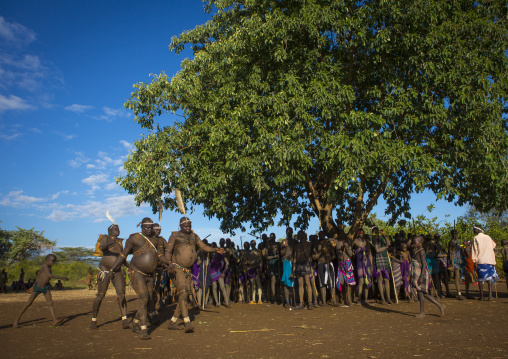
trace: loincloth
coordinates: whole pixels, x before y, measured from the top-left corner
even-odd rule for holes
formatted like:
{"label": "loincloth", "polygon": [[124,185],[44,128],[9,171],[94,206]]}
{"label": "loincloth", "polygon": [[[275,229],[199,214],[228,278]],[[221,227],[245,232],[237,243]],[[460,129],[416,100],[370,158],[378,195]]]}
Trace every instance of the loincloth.
{"label": "loincloth", "polygon": [[312,273],[312,269],[310,264],[309,261],[304,261],[302,262],[296,262],[295,265],[295,271],[294,269],[295,276],[300,277],[307,275],[309,275]]}
{"label": "loincloth", "polygon": [[41,288],[35,283],[33,288],[33,292],[42,293],[42,294],[46,294],[47,291],[51,290],[51,286],[52,285],[48,284],[42,288]]}

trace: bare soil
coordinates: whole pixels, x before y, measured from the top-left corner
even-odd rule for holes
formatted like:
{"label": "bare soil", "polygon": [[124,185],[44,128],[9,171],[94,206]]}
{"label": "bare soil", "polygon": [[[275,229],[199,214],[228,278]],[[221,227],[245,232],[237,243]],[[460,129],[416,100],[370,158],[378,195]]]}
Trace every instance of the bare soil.
{"label": "bare soil", "polygon": [[[474,300],[441,299],[446,306],[445,316],[440,317],[437,307],[426,302],[426,316],[422,319],[413,318],[419,310],[419,304],[402,302],[397,305],[384,306],[376,304],[366,306],[336,307],[329,306],[311,311],[305,310],[289,311],[278,305],[264,304],[234,304],[230,310],[225,308],[200,310],[191,309],[191,318],[195,326],[194,333],[166,330],[175,306],[166,306],[159,315],[161,323],[150,328],[151,340],[141,341],[137,333],[121,329],[120,314],[114,292],[111,288],[102,305],[98,320],[99,330],[89,330],[92,302],[96,292],[85,290],[52,291],[56,314],[66,319],[60,327],[52,327],[48,306],[41,294],[22,318],[18,330],[10,327],[27,298],[28,294],[0,294],[0,343],[3,350],[1,357],[8,358],[132,358],[136,357],[165,358],[306,358],[400,358],[404,357],[439,358],[508,358],[508,338],[507,334],[508,300],[505,283],[498,283],[498,300],[494,302]],[[128,294],[128,315],[132,317],[138,305],[135,293]],[[476,286],[473,295],[479,297]]]}

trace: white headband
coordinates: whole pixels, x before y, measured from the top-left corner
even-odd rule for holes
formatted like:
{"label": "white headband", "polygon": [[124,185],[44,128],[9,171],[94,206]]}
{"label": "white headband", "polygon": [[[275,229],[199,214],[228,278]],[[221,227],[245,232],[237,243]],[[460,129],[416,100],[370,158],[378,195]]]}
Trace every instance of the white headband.
{"label": "white headband", "polygon": [[483,233],[484,232],[483,229],[477,226],[473,226],[473,229],[475,229]]}

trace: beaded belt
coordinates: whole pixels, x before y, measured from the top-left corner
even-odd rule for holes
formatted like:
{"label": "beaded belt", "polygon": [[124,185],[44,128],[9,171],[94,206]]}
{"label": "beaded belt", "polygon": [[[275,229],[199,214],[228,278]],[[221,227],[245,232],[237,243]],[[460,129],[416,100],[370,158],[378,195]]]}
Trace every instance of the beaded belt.
{"label": "beaded belt", "polygon": [[188,269],[177,264],[173,262],[172,261],[173,266],[174,266],[179,269],[186,273],[189,273],[190,271],[190,269]]}

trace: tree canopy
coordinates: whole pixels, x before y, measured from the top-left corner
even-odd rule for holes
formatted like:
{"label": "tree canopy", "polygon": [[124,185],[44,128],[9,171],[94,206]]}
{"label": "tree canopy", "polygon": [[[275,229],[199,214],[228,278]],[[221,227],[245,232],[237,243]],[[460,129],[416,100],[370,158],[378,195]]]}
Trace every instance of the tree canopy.
{"label": "tree canopy", "polygon": [[32,228],[27,230],[16,226],[17,230],[4,230],[0,229],[0,261],[4,270],[5,268],[17,261],[21,261],[35,257],[52,248],[56,245],[56,241],[52,241],[44,237],[44,232],[37,231]]}
{"label": "tree canopy", "polygon": [[[409,201],[413,193],[429,189],[438,197],[459,204],[471,204],[480,211],[506,209],[508,205],[507,130],[507,9],[505,0],[456,1],[442,0],[419,1],[245,0],[205,0],[205,9],[215,12],[211,21],[171,39],[170,49],[178,54],[188,45],[193,51],[193,58],[184,60],[178,73],[171,78],[164,73],[154,76],[151,83],[138,83],[125,106],[133,112],[138,123],[153,132],[135,142],[135,149],[124,164],[127,174],[117,180],[140,203],[150,203],[155,214],[160,206],[175,210],[176,204],[170,193],[178,187],[189,205],[203,204],[206,215],[218,217],[223,232],[232,232],[248,223],[257,231],[272,225],[277,214],[283,215],[279,224],[305,228],[312,217],[317,217],[330,236],[336,234],[338,223],[350,223],[350,236],[364,224],[379,198],[384,198],[393,222],[402,216],[409,218]],[[181,120],[172,123],[167,114],[180,114]]]}

